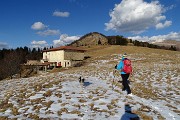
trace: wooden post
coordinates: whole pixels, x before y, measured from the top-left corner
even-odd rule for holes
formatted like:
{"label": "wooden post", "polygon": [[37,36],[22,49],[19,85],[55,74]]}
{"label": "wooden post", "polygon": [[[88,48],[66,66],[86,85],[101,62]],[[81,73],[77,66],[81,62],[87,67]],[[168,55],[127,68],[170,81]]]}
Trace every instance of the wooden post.
{"label": "wooden post", "polygon": [[45,72],[47,72],[47,66],[45,66]]}

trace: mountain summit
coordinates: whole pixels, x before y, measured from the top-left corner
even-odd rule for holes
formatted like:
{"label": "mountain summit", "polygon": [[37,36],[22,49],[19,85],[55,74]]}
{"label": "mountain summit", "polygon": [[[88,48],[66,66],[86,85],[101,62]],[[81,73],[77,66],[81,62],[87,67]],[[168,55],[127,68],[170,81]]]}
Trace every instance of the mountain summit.
{"label": "mountain summit", "polygon": [[70,45],[73,46],[82,46],[97,45],[107,45],[108,43],[108,38],[104,35],[100,33],[96,32],[92,32],[90,33],[89,33],[83,36],[78,40],[71,43]]}

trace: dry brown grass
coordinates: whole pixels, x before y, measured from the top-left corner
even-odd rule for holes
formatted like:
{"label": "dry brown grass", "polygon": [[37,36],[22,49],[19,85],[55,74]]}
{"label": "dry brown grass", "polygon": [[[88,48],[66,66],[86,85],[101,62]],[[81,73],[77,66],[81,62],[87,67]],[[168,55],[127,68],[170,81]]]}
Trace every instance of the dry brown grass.
{"label": "dry brown grass", "polygon": [[136,115],[141,116],[139,117],[143,120],[153,120],[153,117],[151,116],[149,116],[140,111],[133,111],[133,113],[138,114]]}
{"label": "dry brown grass", "polygon": [[34,88],[35,91],[37,92],[41,91],[42,87],[42,85],[40,83],[38,86],[37,84]]}
{"label": "dry brown grass", "polygon": [[68,109],[66,108],[62,108],[57,112],[59,116],[61,116],[63,112],[68,113]]}
{"label": "dry brown grass", "polygon": [[46,91],[43,95],[45,97],[50,97],[52,95],[52,91],[50,90]]}
{"label": "dry brown grass", "polygon": [[50,107],[53,102],[54,101],[50,101],[46,102],[41,103],[48,108],[47,109]]}
{"label": "dry brown grass", "polygon": [[62,97],[62,94],[58,92],[56,92],[55,95],[56,96],[60,98]]}
{"label": "dry brown grass", "polygon": [[81,112],[77,110],[74,110],[69,112],[71,114],[79,114],[77,115],[81,114]]}
{"label": "dry brown grass", "polygon": [[96,101],[99,100],[99,97],[95,97],[97,98],[93,98],[92,101]]}
{"label": "dry brown grass", "polygon": [[11,110],[13,115],[15,115],[15,116],[19,114],[18,109],[17,107],[13,107]]}
{"label": "dry brown grass", "polygon": [[[178,61],[177,59],[173,59],[179,57],[180,55],[178,51],[174,51],[158,49],[154,49],[142,47],[130,46],[126,46],[112,45],[108,45],[106,46],[91,46],[90,48],[86,47],[85,49],[87,50],[86,55],[91,57],[90,59],[98,58],[100,55],[101,59],[102,57],[106,57],[109,56],[109,57],[114,54],[122,54],[126,53],[131,55],[134,56],[138,57],[139,56],[140,58],[145,57],[158,58],[165,59],[166,61],[167,57],[169,60],[173,60],[174,63],[177,63]],[[155,58],[154,60],[156,60]],[[169,57],[170,56],[172,57]]]}
{"label": "dry brown grass", "polygon": [[39,120],[39,116],[36,114],[34,114],[30,113],[29,115],[28,113],[28,118],[34,119],[35,120]]}
{"label": "dry brown grass", "polygon": [[13,108],[13,104],[8,102],[8,99],[3,100],[5,101],[1,101],[0,106],[0,110],[4,111],[9,108]]}
{"label": "dry brown grass", "polygon": [[110,104],[108,104],[107,107],[109,110],[110,110],[115,108],[116,107]]}
{"label": "dry brown grass", "polygon": [[29,101],[33,104],[39,104],[44,100],[41,98],[35,98],[37,99],[32,99]]}
{"label": "dry brown grass", "polygon": [[120,100],[118,99],[112,99],[111,102],[111,104],[115,106],[118,102]]}
{"label": "dry brown grass", "polygon": [[79,104],[73,104],[75,105],[71,105],[78,108],[79,110],[81,107],[81,105]]}
{"label": "dry brown grass", "polygon": [[79,103],[84,103],[88,101],[84,99],[79,99]]}
{"label": "dry brown grass", "polygon": [[93,110],[94,107],[94,103],[90,103],[89,105],[91,110]]}
{"label": "dry brown grass", "polygon": [[52,88],[53,86],[53,84],[49,83],[45,84],[41,87],[46,88]]}
{"label": "dry brown grass", "polygon": [[86,47],[83,47],[87,50],[86,55],[93,57],[95,57],[105,55],[120,54],[126,53],[131,54],[137,53],[138,54],[143,54],[141,53],[145,54],[154,53],[158,53],[162,54],[163,53],[167,54],[167,53],[169,54],[175,51],[164,50],[158,49],[154,49],[142,47],[131,46],[127,46],[111,45],[106,45],[104,46],[91,46],[90,48]]}
{"label": "dry brown grass", "polygon": [[8,120],[8,116],[0,116],[0,120]]}
{"label": "dry brown grass", "polygon": [[93,95],[89,95],[88,98],[88,99],[92,99],[93,97]]}

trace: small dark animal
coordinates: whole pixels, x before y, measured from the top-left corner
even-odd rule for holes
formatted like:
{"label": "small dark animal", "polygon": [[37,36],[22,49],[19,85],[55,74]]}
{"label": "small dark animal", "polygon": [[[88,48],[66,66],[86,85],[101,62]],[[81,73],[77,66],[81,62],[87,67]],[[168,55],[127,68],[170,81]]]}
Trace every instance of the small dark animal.
{"label": "small dark animal", "polygon": [[83,77],[82,81],[84,84],[85,79]]}
{"label": "small dark animal", "polygon": [[80,75],[79,80],[79,82],[82,83],[84,83],[85,79],[83,77],[82,79]]}

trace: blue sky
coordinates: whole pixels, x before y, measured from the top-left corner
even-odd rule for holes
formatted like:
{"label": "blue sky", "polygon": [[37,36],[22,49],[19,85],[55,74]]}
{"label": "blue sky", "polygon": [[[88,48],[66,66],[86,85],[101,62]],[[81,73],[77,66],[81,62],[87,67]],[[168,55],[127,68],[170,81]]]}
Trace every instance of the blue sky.
{"label": "blue sky", "polygon": [[65,45],[73,41],[78,39],[82,36],[90,32],[98,32],[103,34],[107,36],[114,35],[122,35],[122,36],[143,41],[148,41],[153,40],[158,41],[167,40],[176,40],[180,41],[180,17],[179,13],[180,9],[180,0],[161,0],[157,1],[145,0],[0,0],[0,49],[5,48],[12,48],[28,46],[29,47],[37,47],[60,46]]}

